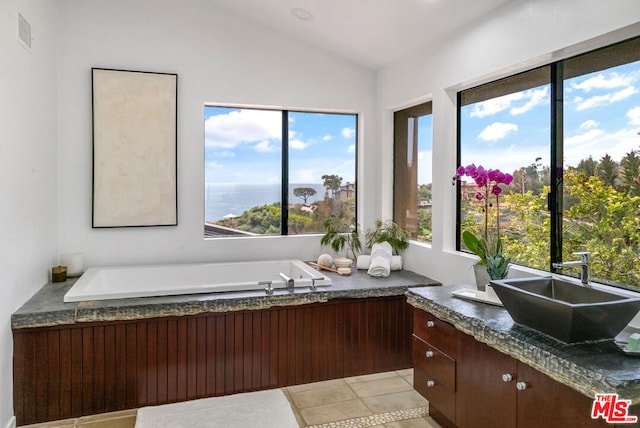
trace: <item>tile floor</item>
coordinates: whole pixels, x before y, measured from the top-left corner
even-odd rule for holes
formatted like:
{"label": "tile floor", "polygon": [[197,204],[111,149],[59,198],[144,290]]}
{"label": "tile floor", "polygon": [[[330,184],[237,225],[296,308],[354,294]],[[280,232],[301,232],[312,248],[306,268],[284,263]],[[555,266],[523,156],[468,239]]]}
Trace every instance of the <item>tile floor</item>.
{"label": "tile floor", "polygon": [[[428,402],[412,388],[413,370],[409,369],[326,381],[283,388],[300,426],[318,428],[332,427],[415,428],[437,428],[441,427],[428,414]],[[32,428],[133,428],[135,424],[136,409],[26,426]]]}

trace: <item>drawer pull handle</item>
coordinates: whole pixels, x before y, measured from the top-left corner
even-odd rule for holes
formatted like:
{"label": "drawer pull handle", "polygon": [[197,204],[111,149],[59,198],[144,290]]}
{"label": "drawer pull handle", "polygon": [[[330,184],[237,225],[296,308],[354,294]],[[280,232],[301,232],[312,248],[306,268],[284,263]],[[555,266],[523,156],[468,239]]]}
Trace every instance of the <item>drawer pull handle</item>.
{"label": "drawer pull handle", "polygon": [[426,353],[425,354],[427,358],[432,358],[434,355],[433,351],[426,351]]}
{"label": "drawer pull handle", "polygon": [[436,384],[436,382],[432,380],[428,380],[426,383],[427,387],[431,388],[435,386]]}
{"label": "drawer pull handle", "polygon": [[520,391],[523,391],[527,389],[527,384],[524,382],[517,382],[516,385],[516,389]]}
{"label": "drawer pull handle", "polygon": [[427,326],[427,327],[431,328],[435,327],[435,322],[430,320],[429,321],[428,320],[426,324]]}
{"label": "drawer pull handle", "polygon": [[502,375],[502,378],[503,382],[507,383],[512,381],[513,379],[512,375],[508,373],[506,373]]}

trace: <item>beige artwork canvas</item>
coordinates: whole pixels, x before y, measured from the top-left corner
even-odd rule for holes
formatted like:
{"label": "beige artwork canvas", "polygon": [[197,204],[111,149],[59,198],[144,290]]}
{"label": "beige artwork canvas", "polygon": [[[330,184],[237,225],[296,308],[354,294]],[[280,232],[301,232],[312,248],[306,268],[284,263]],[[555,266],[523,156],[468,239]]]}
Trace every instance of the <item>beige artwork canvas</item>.
{"label": "beige artwork canvas", "polygon": [[92,68],[93,119],[93,228],[177,225],[177,74],[130,71]]}

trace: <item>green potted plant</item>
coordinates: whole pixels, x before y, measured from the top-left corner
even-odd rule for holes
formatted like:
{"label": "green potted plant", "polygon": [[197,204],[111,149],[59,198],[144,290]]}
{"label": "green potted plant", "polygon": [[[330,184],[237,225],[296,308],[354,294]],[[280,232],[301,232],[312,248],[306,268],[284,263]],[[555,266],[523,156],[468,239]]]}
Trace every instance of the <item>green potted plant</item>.
{"label": "green potted plant", "polygon": [[392,221],[383,222],[382,220],[378,219],[375,223],[375,229],[371,230],[366,233],[366,245],[369,249],[376,243],[389,242],[395,254],[397,255],[408,247],[409,243],[410,234]]}
{"label": "green potted plant", "polygon": [[[462,239],[468,250],[477,255],[480,259],[477,264],[476,274],[485,270],[489,280],[506,278],[511,258],[505,256],[503,252],[503,245],[500,235],[500,215],[499,196],[502,192],[502,186],[508,186],[513,180],[512,174],[504,173],[497,169],[486,169],[482,166],[476,167],[473,163],[465,167],[460,165],[453,178],[453,184],[462,177],[466,176],[473,179],[478,188],[475,199],[481,203],[484,215],[482,227],[482,232],[479,236],[467,230],[462,233]],[[490,201],[495,196],[495,223],[490,218],[489,212],[492,205]],[[488,281],[477,279],[478,288],[482,290]]]}
{"label": "green potted plant", "polygon": [[354,261],[357,257],[357,252],[361,251],[361,244],[358,232],[357,224],[353,221],[348,221],[336,215],[331,215],[324,221],[323,226],[326,232],[320,242],[322,246],[329,245],[337,254],[345,247],[350,250],[353,256]]}

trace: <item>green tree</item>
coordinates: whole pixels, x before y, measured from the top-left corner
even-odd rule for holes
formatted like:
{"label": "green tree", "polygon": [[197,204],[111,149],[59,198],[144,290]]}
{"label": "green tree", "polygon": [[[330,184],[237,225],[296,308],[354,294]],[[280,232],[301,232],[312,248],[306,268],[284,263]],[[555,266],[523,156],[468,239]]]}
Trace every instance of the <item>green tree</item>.
{"label": "green tree", "polygon": [[577,172],[584,172],[587,178],[596,174],[597,161],[593,161],[592,155],[587,158],[580,161],[576,168]]}
{"label": "green tree", "polygon": [[621,161],[621,186],[622,190],[631,196],[640,196],[640,156],[637,155],[640,151],[631,151],[625,155],[625,156]]}
{"label": "green tree", "polygon": [[638,262],[640,251],[640,196],[631,196],[614,188],[597,176],[588,177],[570,167],[565,174],[564,180],[567,191],[580,201],[564,212],[563,253],[568,259],[573,251],[592,251],[592,266],[594,277],[610,282],[639,287],[640,281],[640,266]]}
{"label": "green tree", "polygon": [[317,193],[315,189],[308,187],[301,187],[299,188],[294,188],[293,190],[294,196],[298,197],[302,199],[303,199],[305,205],[307,205],[307,202],[308,198],[316,194]]}
{"label": "green tree", "polygon": [[598,163],[596,167],[596,172],[598,176],[601,180],[603,184],[610,187],[614,187],[617,185],[617,181],[619,169],[619,166],[617,162],[611,158],[610,154],[606,154]]}
{"label": "green tree", "polygon": [[321,177],[323,181],[323,185],[326,189],[325,198],[328,198],[329,192],[330,191],[332,192],[331,197],[335,198],[337,194],[341,187],[342,182],[342,178],[337,175],[324,175]]}

